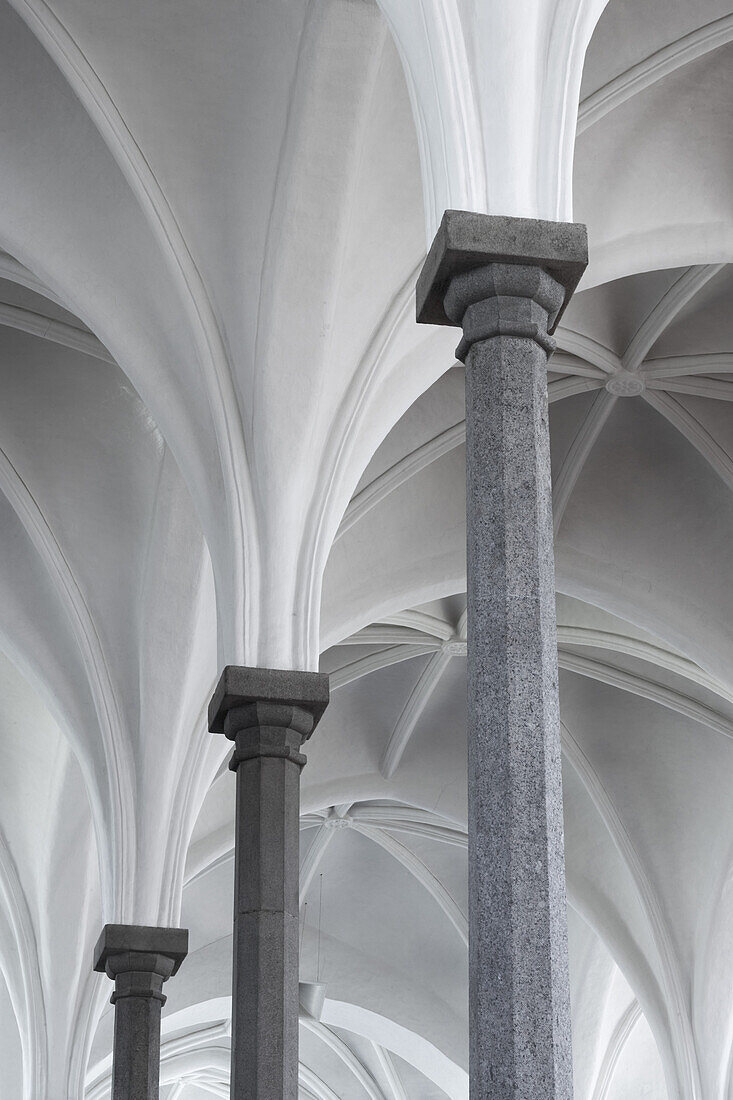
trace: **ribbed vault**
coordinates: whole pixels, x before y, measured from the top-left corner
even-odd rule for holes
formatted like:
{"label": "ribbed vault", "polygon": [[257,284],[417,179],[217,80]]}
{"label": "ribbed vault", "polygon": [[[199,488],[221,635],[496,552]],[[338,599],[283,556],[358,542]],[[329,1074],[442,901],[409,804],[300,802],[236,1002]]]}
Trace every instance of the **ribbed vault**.
{"label": "ribbed vault", "polygon": [[[204,708],[222,661],[315,668],[331,673],[333,701],[308,748],[301,816],[301,1097],[324,1100],[436,1100],[467,1097],[465,677],[466,624],[463,368],[453,360],[454,333],[415,326],[413,291],[429,233],[447,204],[588,222],[591,264],[559,328],[549,377],[575,1074],[577,1100],[731,1100],[733,1052],[730,774],[733,769],[733,599],[728,581],[733,530],[733,238],[730,184],[733,14],[727,1],[546,0],[536,5],[335,0],[216,7],[98,0],[0,0],[0,387],[0,1047],[4,1094],[24,1100],[106,1100],[113,1024],[105,983],[91,974],[90,952],[103,920],[189,926],[192,952],[169,989],[163,1028],[163,1100],[228,1096],[234,784],[222,739],[208,736]],[[536,45],[518,66],[509,45],[530,32]]]}

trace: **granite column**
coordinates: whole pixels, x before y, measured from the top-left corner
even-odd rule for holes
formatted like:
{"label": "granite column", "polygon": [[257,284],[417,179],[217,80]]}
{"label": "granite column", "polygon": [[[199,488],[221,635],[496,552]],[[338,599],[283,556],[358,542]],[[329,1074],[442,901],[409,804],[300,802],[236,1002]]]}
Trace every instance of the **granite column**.
{"label": "granite column", "polygon": [[474,1100],[571,1100],[572,1076],[557,661],[551,480],[546,367],[555,345],[551,334],[588,261],[584,226],[447,211],[416,288],[418,321],[461,326],[464,332],[456,353],[466,366],[468,670],[469,976],[470,1096]]}
{"label": "granite column", "polygon": [[116,982],[111,1001],[115,1008],[112,1087],[111,1100],[158,1100],[159,1089],[161,1009],[167,999],[162,990],[163,983],[178,970],[188,951],[188,933],[186,929],[122,925],[106,925],[95,948],[94,970],[105,973]]}
{"label": "granite column", "polygon": [[307,760],[300,750],[324,712],[329,700],[328,676],[316,673],[229,666],[224,671],[209,708],[209,729],[224,734],[235,743],[229,767],[236,772],[235,861],[231,1089],[232,1100],[298,1100],[299,959],[299,838],[300,772]]}

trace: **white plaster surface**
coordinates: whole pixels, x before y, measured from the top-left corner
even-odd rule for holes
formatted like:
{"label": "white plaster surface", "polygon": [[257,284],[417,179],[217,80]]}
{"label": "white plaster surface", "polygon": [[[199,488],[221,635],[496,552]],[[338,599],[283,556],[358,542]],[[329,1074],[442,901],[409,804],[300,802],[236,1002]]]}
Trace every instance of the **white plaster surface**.
{"label": "white plaster surface", "polygon": [[[560,328],[549,388],[556,540],[575,1085],[578,1100],[730,1100],[733,1039],[731,870],[733,474],[730,149],[732,8],[723,0],[542,0],[501,4],[492,0],[278,0],[202,5],[196,0],[0,0],[0,746],[0,1092],[13,1100],[103,1100],[113,1020],[105,981],[91,975],[91,948],[104,921],[188,925],[192,953],[167,990],[162,1100],[226,1096],[231,945],[233,786],[221,741],[205,733],[204,707],[224,661],[333,671],[343,682],[309,747],[303,779],[303,979],[322,978],[329,1003],[353,1007],[302,1035],[301,1097],[322,1100],[436,1100],[465,1085],[467,1043],[465,917],[465,522],[462,371],[454,361],[455,333],[415,326],[413,288],[429,239],[445,205],[588,222],[591,265]],[[388,779],[379,764],[426,665],[445,642],[448,657]],[[644,385],[636,397],[613,394],[629,374]],[[332,807],[349,825],[318,832]]]}

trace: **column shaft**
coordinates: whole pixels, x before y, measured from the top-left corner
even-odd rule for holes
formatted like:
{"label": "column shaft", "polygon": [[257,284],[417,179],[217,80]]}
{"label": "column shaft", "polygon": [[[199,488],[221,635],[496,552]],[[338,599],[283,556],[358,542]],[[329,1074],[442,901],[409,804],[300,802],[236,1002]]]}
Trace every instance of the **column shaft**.
{"label": "column shaft", "polygon": [[[152,990],[142,995],[129,994],[113,996],[115,1009],[112,1100],[159,1100],[160,1038],[161,1010],[166,998],[162,993]],[[159,984],[162,988],[162,977]]]}
{"label": "column shaft", "polygon": [[237,766],[235,841],[235,891],[233,969],[233,1000],[232,1097],[238,1100],[277,1100],[298,1095],[299,869],[299,841],[300,763],[287,758],[254,757]]}
{"label": "column shaft", "polygon": [[499,336],[473,345],[466,360],[468,636],[468,743],[470,982],[470,1073],[472,1098],[539,1100],[572,1097],[572,1078],[566,926],[550,466],[545,351],[531,340]]}

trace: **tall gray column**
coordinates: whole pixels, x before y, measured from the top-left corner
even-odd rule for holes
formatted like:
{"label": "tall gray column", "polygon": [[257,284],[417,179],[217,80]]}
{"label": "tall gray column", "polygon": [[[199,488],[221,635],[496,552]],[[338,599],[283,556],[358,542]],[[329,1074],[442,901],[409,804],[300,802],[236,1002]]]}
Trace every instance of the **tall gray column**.
{"label": "tall gray column", "polygon": [[298,1100],[299,853],[300,772],[307,760],[299,749],[311,734],[329,702],[328,676],[322,674],[229,666],[224,671],[209,708],[209,730],[223,733],[236,744],[229,767],[237,773],[236,789],[231,1100]]}
{"label": "tall gray column", "polygon": [[111,1002],[115,1007],[112,1100],[159,1100],[160,1039],[161,1010],[166,998],[162,991],[163,983],[178,970],[188,951],[188,931],[184,929],[125,925],[106,925],[95,948],[94,970],[105,973],[116,982]]}
{"label": "tall gray column", "polygon": [[444,218],[417,285],[417,310],[419,322],[462,326],[463,336],[456,353],[466,366],[468,665],[469,980],[470,1090],[471,1100],[571,1100],[572,1071],[563,834],[551,482],[546,367],[554,346],[551,334],[587,263],[585,226],[448,211]]}

